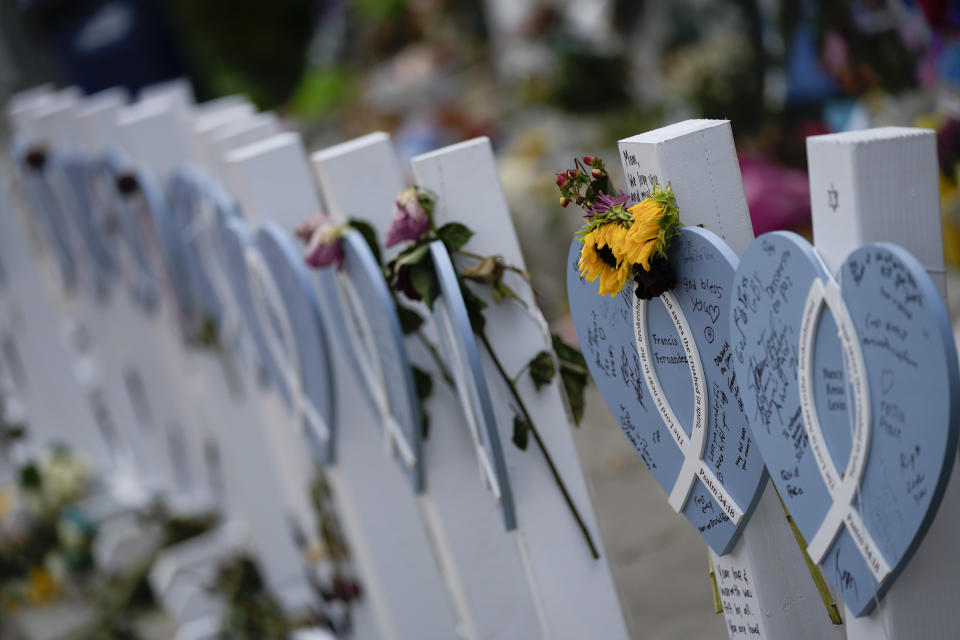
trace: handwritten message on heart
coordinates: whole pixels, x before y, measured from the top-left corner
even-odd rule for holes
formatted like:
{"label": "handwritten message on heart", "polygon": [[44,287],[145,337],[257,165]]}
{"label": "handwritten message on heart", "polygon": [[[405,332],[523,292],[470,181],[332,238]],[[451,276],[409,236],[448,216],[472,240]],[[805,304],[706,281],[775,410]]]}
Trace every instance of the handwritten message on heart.
{"label": "handwritten message on heart", "polygon": [[808,551],[855,615],[868,614],[893,582],[921,540],[935,515],[957,452],[958,359],[944,304],[923,268],[909,253],[894,245],[871,245],[850,254],[835,280],[808,243],[795,234],[780,232],[759,237],[747,250],[737,269],[730,312],[731,345],[746,411],[765,462],[782,497],[808,543]]}
{"label": "handwritten message on heart", "polygon": [[596,285],[581,279],[578,267],[581,243],[575,239],[568,258],[568,297],[579,340],[592,374],[606,402],[633,447],[667,493],[670,506],[683,514],[717,553],[726,554],[734,546],[765,484],[765,470],[744,414],[743,381],[733,367],[728,325],[736,256],[718,236],[704,229],[688,226],[671,246],[670,260],[676,272],[678,284],[673,290],[647,303],[636,298],[631,282],[615,297],[599,297]]}

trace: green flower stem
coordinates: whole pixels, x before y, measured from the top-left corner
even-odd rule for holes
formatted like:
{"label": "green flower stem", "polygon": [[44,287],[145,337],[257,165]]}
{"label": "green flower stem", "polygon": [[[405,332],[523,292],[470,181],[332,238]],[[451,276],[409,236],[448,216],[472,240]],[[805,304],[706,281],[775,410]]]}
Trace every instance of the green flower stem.
{"label": "green flower stem", "polygon": [[531,364],[532,360],[524,365],[517,373],[514,377],[510,379],[512,384],[516,385],[524,372],[528,370]]}
{"label": "green flower stem", "polygon": [[430,354],[440,373],[449,386],[455,387],[455,384],[451,375],[439,355],[436,345],[431,342],[423,333],[421,329],[417,329],[415,333]]}
{"label": "green flower stem", "polygon": [[549,468],[560,491],[579,527],[583,534],[593,559],[599,559],[600,555],[593,541],[589,531],[570,495],[528,411],[513,382],[496,355],[485,333],[481,332],[478,334],[499,373],[506,383],[523,416],[526,420],[535,441],[543,454]]}

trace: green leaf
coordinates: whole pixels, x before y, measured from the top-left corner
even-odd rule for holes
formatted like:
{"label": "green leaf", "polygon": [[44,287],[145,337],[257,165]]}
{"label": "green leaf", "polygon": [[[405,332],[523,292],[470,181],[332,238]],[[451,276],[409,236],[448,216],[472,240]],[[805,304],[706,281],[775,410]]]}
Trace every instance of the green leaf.
{"label": "green leaf", "polygon": [[376,231],[374,227],[365,221],[358,219],[352,218],[348,220],[348,225],[362,235],[375,258],[378,264],[382,264],[382,256],[377,242]]}
{"label": "green leaf", "polygon": [[433,387],[433,380],[431,374],[425,370],[415,365],[411,365],[417,397],[423,402],[431,395]]}
{"label": "green leaf", "polygon": [[430,416],[426,408],[426,401],[432,393],[433,387],[433,379],[430,373],[425,370],[420,368],[415,365],[411,365],[417,396],[420,402],[420,411],[422,436],[425,440],[429,434]]}
{"label": "green leaf", "polygon": [[460,280],[460,287],[462,295],[471,327],[476,334],[482,333],[485,327],[485,319],[483,315],[483,309],[487,306],[486,302],[477,296],[464,281]]}
{"label": "green leaf", "polygon": [[556,375],[556,368],[553,356],[548,350],[542,350],[530,361],[528,367],[531,378],[537,390],[550,383]]}
{"label": "green leaf", "polygon": [[429,249],[429,243],[424,243],[420,244],[416,244],[406,249],[397,255],[393,262],[395,269],[405,265],[413,265],[421,263],[426,256]]}
{"label": "green leaf", "polygon": [[438,235],[451,252],[456,251],[466,245],[469,240],[475,233],[464,225],[456,222],[452,222],[442,226],[438,230]]}
{"label": "green leaf", "polygon": [[525,304],[513,290],[503,282],[497,282],[492,285],[492,294],[494,301],[498,303],[505,298],[514,298],[524,306],[527,306]]}
{"label": "green leaf", "polygon": [[415,264],[410,267],[410,281],[413,288],[423,299],[430,310],[433,310],[433,304],[440,291],[439,283],[431,263],[427,262]]}
{"label": "green leaf", "polygon": [[424,405],[421,405],[420,411],[421,413],[421,420],[422,438],[427,439],[429,435],[430,427],[430,415],[427,411]]}
{"label": "green leaf", "polygon": [[396,308],[402,331],[406,335],[412,334],[420,328],[424,321],[420,314],[409,308],[400,304],[396,304]]}
{"label": "green leaf", "polygon": [[529,434],[531,430],[530,424],[523,418],[519,414],[515,414],[513,421],[513,429],[512,442],[521,450],[526,450],[529,442]]}
{"label": "green leaf", "polygon": [[33,462],[29,462],[20,469],[19,476],[19,484],[22,489],[33,491],[39,491],[42,486],[42,477],[39,467]]}
{"label": "green leaf", "polygon": [[585,411],[585,389],[588,379],[588,371],[586,361],[581,352],[575,348],[567,344],[556,334],[552,334],[553,347],[560,363],[560,370],[561,378],[575,422],[578,426],[582,419]]}

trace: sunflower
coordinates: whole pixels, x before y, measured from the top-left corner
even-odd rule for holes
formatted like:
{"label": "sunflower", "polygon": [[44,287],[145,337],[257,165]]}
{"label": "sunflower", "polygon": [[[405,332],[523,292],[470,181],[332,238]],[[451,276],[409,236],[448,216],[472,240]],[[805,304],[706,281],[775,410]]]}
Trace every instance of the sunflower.
{"label": "sunflower", "polygon": [[632,214],[631,225],[621,245],[625,260],[632,264],[640,264],[645,271],[651,270],[651,261],[654,256],[665,258],[670,242],[678,232],[680,226],[676,202],[669,184],[665,189],[656,187],[652,195],[639,203],[627,209],[628,213]]}
{"label": "sunflower", "polygon": [[624,259],[624,245],[629,230],[619,223],[608,223],[592,230],[582,238],[583,246],[579,263],[580,275],[591,283],[600,278],[599,295],[616,295],[630,277],[632,263]]}

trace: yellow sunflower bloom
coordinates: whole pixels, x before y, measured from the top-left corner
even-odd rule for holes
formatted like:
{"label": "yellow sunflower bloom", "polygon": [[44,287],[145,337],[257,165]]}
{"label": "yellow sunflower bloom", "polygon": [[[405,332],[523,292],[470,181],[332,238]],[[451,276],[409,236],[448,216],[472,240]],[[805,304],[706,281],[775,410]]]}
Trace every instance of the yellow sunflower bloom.
{"label": "yellow sunflower bloom", "polygon": [[632,264],[625,260],[622,260],[616,269],[607,267],[603,275],[600,279],[600,283],[598,291],[599,295],[603,296],[608,295],[612,297],[617,295],[621,290],[630,277],[632,270]]}
{"label": "yellow sunflower bloom", "polygon": [[594,230],[584,236],[582,240],[583,244],[578,265],[581,277],[583,277],[589,282],[593,282],[600,276],[604,269],[604,263],[597,250],[597,245],[602,227]]}
{"label": "yellow sunflower bloom", "polygon": [[[623,247],[629,231],[620,223],[610,223],[598,227],[583,237],[583,246],[579,263],[580,275],[591,283],[600,278],[599,295],[616,295],[630,276],[633,262],[625,261]],[[605,256],[600,253],[604,248],[610,252]]]}
{"label": "yellow sunflower bloom", "polygon": [[644,270],[649,271],[651,258],[658,248],[658,241],[661,230],[660,219],[663,215],[663,209],[659,203],[652,198],[648,198],[626,210],[632,214],[632,225],[627,234],[623,246],[626,259],[632,263],[640,264]]}

